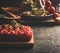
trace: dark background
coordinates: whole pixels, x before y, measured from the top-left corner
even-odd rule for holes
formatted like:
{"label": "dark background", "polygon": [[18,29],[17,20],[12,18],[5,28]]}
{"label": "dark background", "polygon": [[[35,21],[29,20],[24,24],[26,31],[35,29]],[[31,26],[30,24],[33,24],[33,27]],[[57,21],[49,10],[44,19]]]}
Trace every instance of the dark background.
{"label": "dark background", "polygon": [[[20,3],[24,0],[0,0],[0,7],[5,6],[15,6],[20,7]],[[57,5],[60,1],[58,0],[51,0],[51,1],[55,7],[56,5],[57,7]]]}
{"label": "dark background", "polygon": [[10,6],[14,6],[19,7],[21,2],[24,0],[0,0],[0,7],[4,6],[5,7]]}

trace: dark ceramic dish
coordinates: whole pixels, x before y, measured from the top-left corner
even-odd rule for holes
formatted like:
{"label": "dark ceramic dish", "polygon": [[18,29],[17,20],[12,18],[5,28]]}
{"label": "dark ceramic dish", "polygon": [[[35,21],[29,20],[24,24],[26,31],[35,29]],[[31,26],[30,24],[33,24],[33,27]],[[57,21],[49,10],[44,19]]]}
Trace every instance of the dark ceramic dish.
{"label": "dark ceramic dish", "polygon": [[53,19],[53,14],[48,14],[50,15],[42,16],[30,16],[22,15],[22,18],[20,19],[24,20],[35,21],[41,21]]}

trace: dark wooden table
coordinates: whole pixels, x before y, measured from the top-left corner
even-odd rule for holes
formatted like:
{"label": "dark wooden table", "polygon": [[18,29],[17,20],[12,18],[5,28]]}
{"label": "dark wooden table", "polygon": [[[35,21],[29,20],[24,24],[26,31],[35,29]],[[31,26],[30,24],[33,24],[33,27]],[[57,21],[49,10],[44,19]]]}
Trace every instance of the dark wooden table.
{"label": "dark wooden table", "polygon": [[34,23],[31,25],[30,23],[30,25],[32,28],[33,29],[35,42],[33,48],[31,49],[27,49],[13,48],[0,48],[0,52],[3,53],[60,53],[60,25],[58,25],[54,22],[47,22],[45,23]]}

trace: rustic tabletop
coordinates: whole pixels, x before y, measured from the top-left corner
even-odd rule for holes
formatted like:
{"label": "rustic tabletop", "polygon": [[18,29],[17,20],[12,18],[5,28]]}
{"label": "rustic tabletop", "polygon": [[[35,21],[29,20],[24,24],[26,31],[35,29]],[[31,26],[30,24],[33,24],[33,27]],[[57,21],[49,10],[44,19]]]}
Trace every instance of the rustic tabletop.
{"label": "rustic tabletop", "polygon": [[34,37],[35,42],[33,48],[29,49],[25,49],[15,48],[0,48],[0,52],[3,53],[60,53],[60,25],[55,24],[57,23],[52,22],[48,22],[46,23],[35,23],[31,25],[32,29],[33,29]]}

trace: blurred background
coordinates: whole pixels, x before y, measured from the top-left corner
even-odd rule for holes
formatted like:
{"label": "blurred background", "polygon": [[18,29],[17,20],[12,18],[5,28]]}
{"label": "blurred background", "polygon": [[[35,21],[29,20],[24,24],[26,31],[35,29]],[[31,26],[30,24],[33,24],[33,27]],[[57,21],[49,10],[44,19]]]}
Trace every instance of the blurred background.
{"label": "blurred background", "polygon": [[24,0],[0,0],[0,7],[5,6],[3,7],[10,6],[20,6],[20,3]]}
{"label": "blurred background", "polygon": [[[3,7],[8,6],[15,6],[20,7],[20,3],[24,0],[0,0],[0,7],[5,6]],[[52,4],[55,6],[57,6],[60,2],[60,0],[51,0]],[[36,0],[36,1],[37,1],[38,0]]]}
{"label": "blurred background", "polygon": [[[23,7],[21,4],[21,3],[26,0],[0,0],[0,13],[3,13],[1,7],[20,7],[18,8]],[[56,7],[56,5],[57,7],[60,2],[60,0],[49,0],[53,3],[51,4]],[[36,3],[37,7],[40,7],[39,0],[32,0],[34,1],[38,3],[37,5]],[[25,8],[25,7],[24,6],[24,8]]]}

